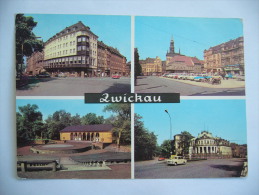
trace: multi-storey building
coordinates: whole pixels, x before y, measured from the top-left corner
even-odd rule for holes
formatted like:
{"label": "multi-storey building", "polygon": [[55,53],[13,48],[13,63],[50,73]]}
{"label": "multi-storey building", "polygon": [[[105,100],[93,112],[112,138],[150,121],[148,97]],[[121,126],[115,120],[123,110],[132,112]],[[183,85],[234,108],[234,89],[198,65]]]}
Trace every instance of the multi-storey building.
{"label": "multi-storey building", "polygon": [[72,26],[66,28],[52,37],[45,43],[44,48],[44,68],[49,72],[54,74],[60,72],[67,73],[69,77],[71,75],[84,77],[85,75],[92,76],[97,74],[97,42],[98,36],[93,33],[90,28],[86,26],[80,21]]}
{"label": "multi-storey building", "polygon": [[98,72],[99,76],[110,76],[114,74],[118,74],[122,76],[125,76],[126,74],[126,59],[123,55],[122,56],[118,50],[112,47],[108,46],[102,42],[98,41],[98,61],[97,59],[98,65]]}
{"label": "multi-storey building", "polygon": [[218,72],[222,72],[234,74],[244,74],[244,52],[243,37],[239,37],[239,38],[232,40],[210,48],[208,50],[204,50],[204,68],[208,73],[211,72],[213,73]]}
{"label": "multi-storey building", "polygon": [[173,37],[170,42],[170,45],[169,52],[167,52],[166,57],[166,72],[169,73],[201,73],[202,71],[202,61],[195,57],[191,57],[187,56],[181,54],[179,49],[179,53],[176,53],[175,50]]}
{"label": "multi-storey building", "polygon": [[156,75],[161,75],[162,73],[162,60],[158,57],[154,58],[147,58],[144,60],[140,60],[141,68],[142,66],[142,71],[143,75],[147,76]]}
{"label": "multi-storey building", "polygon": [[34,52],[31,56],[27,58],[27,62],[26,73],[30,75],[36,75],[44,71],[44,53],[42,52]]}

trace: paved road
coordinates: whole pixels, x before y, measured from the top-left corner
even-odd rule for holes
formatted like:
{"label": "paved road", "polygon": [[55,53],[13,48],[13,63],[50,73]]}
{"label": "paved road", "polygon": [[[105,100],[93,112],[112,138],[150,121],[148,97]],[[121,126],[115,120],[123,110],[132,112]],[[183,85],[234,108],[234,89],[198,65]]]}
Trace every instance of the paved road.
{"label": "paved road", "polygon": [[145,162],[135,162],[135,178],[193,178],[210,178],[233,177],[239,177],[242,169],[243,163],[243,159],[211,159],[209,160],[205,160],[189,162],[185,165],[171,166],[167,166],[165,162],[157,161],[157,160]]}
{"label": "paved road", "polygon": [[115,79],[104,77],[106,78],[48,78],[42,79],[38,82],[24,87],[21,89],[16,90],[16,95],[19,96],[84,96],[84,93],[126,93],[130,93],[131,87],[130,82],[130,78],[126,77],[122,77],[119,79]]}
{"label": "paved road", "polygon": [[[194,81],[189,81],[189,84],[177,80],[177,81],[173,79],[168,79],[160,77],[150,76],[151,77],[146,77],[142,76],[144,77],[138,77],[137,82],[137,86],[135,86],[135,93],[180,93],[181,96],[244,96],[245,94],[245,88],[243,87],[225,88],[220,88],[220,85],[215,86],[214,88],[210,87],[198,86],[200,84]],[[229,80],[223,82],[227,83],[232,82],[234,81]]]}

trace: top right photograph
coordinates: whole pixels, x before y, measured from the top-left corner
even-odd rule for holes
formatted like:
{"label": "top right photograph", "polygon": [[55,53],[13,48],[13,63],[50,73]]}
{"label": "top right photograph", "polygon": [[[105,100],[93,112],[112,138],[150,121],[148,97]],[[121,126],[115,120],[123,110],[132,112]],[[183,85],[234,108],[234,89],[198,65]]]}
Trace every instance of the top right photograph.
{"label": "top right photograph", "polygon": [[244,45],[243,26],[242,19],[230,18],[186,18],[164,17],[151,17],[137,16],[135,19],[135,79],[135,93],[180,93],[180,96],[245,96],[245,74],[244,51]]}

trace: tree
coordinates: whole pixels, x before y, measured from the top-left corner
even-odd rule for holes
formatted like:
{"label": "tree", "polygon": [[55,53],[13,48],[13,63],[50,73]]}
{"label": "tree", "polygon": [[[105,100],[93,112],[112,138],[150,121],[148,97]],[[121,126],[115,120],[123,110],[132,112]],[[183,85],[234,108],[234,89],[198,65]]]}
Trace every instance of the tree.
{"label": "tree", "polygon": [[134,63],[135,69],[134,76],[135,80],[133,81],[135,81],[135,85],[137,84],[136,81],[138,75],[139,77],[142,73],[142,70],[141,65],[139,61],[139,55],[138,50],[136,47],[134,50]]}
{"label": "tree", "polygon": [[179,147],[181,150],[181,155],[184,156],[184,155],[189,153],[190,140],[194,137],[189,133],[190,132],[184,131],[182,133],[181,131],[180,141],[178,143]]}
{"label": "tree", "polygon": [[161,152],[161,156],[168,158],[170,157],[172,150],[171,144],[171,140],[163,140],[165,141],[161,144],[160,148]]}
{"label": "tree", "polygon": [[35,28],[37,24],[32,17],[26,17],[22,14],[17,14],[16,17],[15,21],[16,33],[16,72],[17,76],[20,75],[20,77],[22,76],[24,60],[24,56],[29,57],[33,52],[38,51],[42,51],[43,47],[43,42],[39,40],[37,40],[37,38],[33,32],[32,33],[33,28]]}
{"label": "tree", "polygon": [[59,139],[59,131],[63,129],[68,126],[71,126],[72,120],[71,114],[65,111],[66,110],[61,110],[53,113],[53,115],[47,116],[49,117],[45,120],[47,129],[48,138],[53,139]]}
{"label": "tree", "polygon": [[116,138],[116,142],[118,147],[120,147],[120,144],[131,144],[131,136],[130,129],[131,125],[130,123],[131,109],[130,104],[108,104],[104,109],[105,113],[107,111],[116,114],[116,115],[111,117],[109,121],[111,122],[114,127],[113,130],[113,134]]}
{"label": "tree", "polygon": [[136,161],[143,160],[149,160],[153,158],[154,155],[155,157],[157,150],[157,139],[156,135],[152,132],[150,132],[144,127],[144,123],[141,121],[142,117],[140,115],[136,114],[135,113],[134,122],[134,129],[135,137],[134,135],[135,145],[135,159]]}
{"label": "tree", "polygon": [[81,120],[81,124],[84,125],[88,125],[99,124],[103,124],[104,122],[105,121],[103,116],[98,116],[94,113],[88,113],[88,114],[82,117]]}
{"label": "tree", "polygon": [[17,123],[16,122],[17,128],[17,140],[18,144],[20,144],[27,141],[35,139],[38,137],[41,137],[42,133],[45,129],[43,128],[45,127],[42,120],[42,114],[39,110],[38,112],[38,106],[34,104],[32,105],[28,104],[25,106],[18,107],[19,112],[16,113]]}

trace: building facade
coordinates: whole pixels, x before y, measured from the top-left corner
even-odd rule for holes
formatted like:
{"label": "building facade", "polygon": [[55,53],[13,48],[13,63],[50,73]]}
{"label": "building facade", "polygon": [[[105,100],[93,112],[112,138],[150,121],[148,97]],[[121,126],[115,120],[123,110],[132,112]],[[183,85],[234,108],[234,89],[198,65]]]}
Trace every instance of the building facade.
{"label": "building facade", "polygon": [[27,62],[26,73],[29,75],[36,75],[44,71],[45,71],[44,66],[44,52],[34,52],[31,56],[27,58]]}
{"label": "building facade", "polygon": [[52,37],[45,43],[44,48],[44,66],[45,70],[53,75],[53,76],[63,72],[67,76],[81,77],[104,76],[110,76],[113,74],[119,74],[124,75],[126,66],[126,59],[118,50],[106,45],[102,42],[98,41],[98,36],[93,33],[90,29],[90,27],[86,26],[80,21],[72,26],[66,28]]}
{"label": "building facade", "polygon": [[162,74],[162,61],[158,56],[155,58],[146,58],[145,60],[141,60],[139,61],[141,65],[142,69],[142,72],[144,76],[160,75],[159,76]]}
{"label": "building facade", "polygon": [[170,45],[169,50],[166,55],[166,72],[169,73],[201,73],[202,71],[202,66],[203,62],[196,57],[191,57],[183,55],[180,52],[180,48],[178,53],[175,52],[174,42],[173,37],[170,42]]}
{"label": "building facade", "polygon": [[227,73],[243,75],[244,73],[244,42],[243,37],[239,37],[239,38],[232,40],[210,48],[208,50],[204,50],[204,69],[205,69],[207,73],[223,72]]}
{"label": "building facade", "polygon": [[232,150],[230,144],[230,142],[226,140],[219,137],[214,137],[210,132],[206,131],[202,131],[196,138],[191,139],[190,144],[189,151],[189,155],[192,157],[197,157],[216,158],[229,158],[233,157]]}
{"label": "building facade", "polygon": [[179,134],[174,136],[174,142],[173,140],[176,155],[182,155],[187,156],[190,158],[232,158],[233,156],[233,151],[230,142],[226,140],[219,137],[214,137],[210,132],[206,131],[202,131],[197,137],[193,137],[189,139],[186,135]]}
{"label": "building facade", "polygon": [[108,124],[99,124],[97,125],[83,125],[71,126],[67,127],[60,131],[60,140],[64,141],[68,141],[72,140],[77,141],[88,141],[102,143],[111,143],[113,142],[112,131],[113,126]]}

